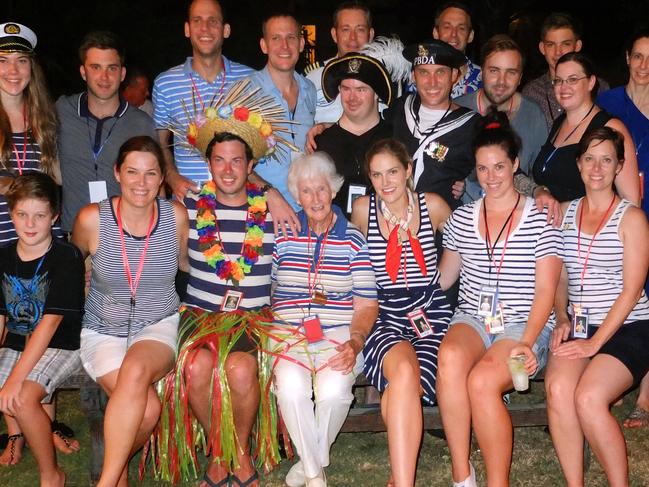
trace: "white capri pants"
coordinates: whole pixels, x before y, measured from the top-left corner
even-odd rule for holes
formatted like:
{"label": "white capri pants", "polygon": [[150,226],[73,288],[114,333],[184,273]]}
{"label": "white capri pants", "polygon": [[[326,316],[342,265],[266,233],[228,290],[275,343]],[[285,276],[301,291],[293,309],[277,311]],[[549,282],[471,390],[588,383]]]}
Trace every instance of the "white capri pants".
{"label": "white capri pants", "polygon": [[352,389],[356,376],[362,371],[363,363],[362,352],[358,355],[353,372],[347,375],[324,366],[329,358],[337,354],[336,345],[327,340],[343,343],[349,339],[349,326],[325,330],[326,340],[312,344],[302,343],[290,348],[288,352],[282,352],[283,347],[297,340],[292,335],[283,342],[277,345],[280,352],[305,365],[306,368],[285,359],[279,359],[274,370],[274,387],[282,417],[302,463],[307,478],[317,477],[323,467],[329,466],[329,451],[346,418],[353,398]]}

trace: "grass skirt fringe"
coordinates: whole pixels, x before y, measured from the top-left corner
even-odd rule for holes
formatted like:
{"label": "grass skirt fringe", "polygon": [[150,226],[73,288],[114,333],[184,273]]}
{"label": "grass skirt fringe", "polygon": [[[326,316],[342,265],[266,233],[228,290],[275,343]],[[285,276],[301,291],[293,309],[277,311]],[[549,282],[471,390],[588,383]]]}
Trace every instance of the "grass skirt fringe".
{"label": "grass skirt fringe", "polygon": [[[258,469],[268,471],[280,462],[278,431],[279,420],[276,402],[271,390],[272,368],[272,357],[260,351],[267,350],[273,316],[269,307],[258,311],[237,311],[226,313],[212,313],[196,308],[187,308],[182,312],[178,338],[179,349],[175,368],[158,384],[162,405],[160,422],[151,442],[153,469],[156,477],[167,481],[190,480],[198,477],[199,469],[196,451],[198,446],[215,461],[219,461],[231,470],[237,466],[237,441],[228,382],[224,372],[226,358],[237,340],[244,334],[258,344],[257,358],[261,398],[256,422],[252,434],[252,456]],[[188,392],[191,381],[191,359],[195,350],[206,349],[211,353],[213,364],[213,374],[211,378],[210,431],[206,434],[192,413],[188,404]]]}

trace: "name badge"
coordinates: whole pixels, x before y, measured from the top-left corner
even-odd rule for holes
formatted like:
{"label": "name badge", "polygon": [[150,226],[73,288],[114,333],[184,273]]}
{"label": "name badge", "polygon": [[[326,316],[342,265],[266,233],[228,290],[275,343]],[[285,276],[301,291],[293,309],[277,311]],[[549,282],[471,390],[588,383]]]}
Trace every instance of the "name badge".
{"label": "name badge", "polygon": [[88,183],[89,187],[89,195],[91,203],[96,203],[108,198],[107,191],[106,181],[91,181]]}
{"label": "name badge", "polygon": [[496,315],[498,300],[498,292],[497,288],[485,286],[480,290],[478,302],[477,315],[483,317],[492,317]]}
{"label": "name badge", "polygon": [[498,303],[496,312],[494,316],[485,317],[485,324],[487,333],[493,334],[497,334],[504,333],[505,329],[503,312],[501,303]]}
{"label": "name badge", "polygon": [[589,323],[588,310],[578,305],[573,305],[572,328],[572,338],[588,338],[588,331]]}
{"label": "name badge", "polygon": [[417,310],[407,313],[407,317],[411,324],[414,330],[418,337],[424,337],[433,334],[434,330],[430,323],[427,319],[425,314],[423,310],[419,309]]}
{"label": "name badge", "polygon": [[220,310],[224,312],[231,312],[237,310],[243,297],[243,293],[241,291],[231,290],[227,290],[225,295],[221,304]]}
{"label": "name badge", "polygon": [[324,339],[324,335],[319,318],[317,315],[306,316],[302,321],[302,324],[306,338],[309,343],[315,343],[320,341]]}
{"label": "name badge", "polygon": [[360,184],[351,183],[349,186],[347,205],[347,213],[351,215],[353,203],[358,197],[363,196],[367,194],[367,186]]}

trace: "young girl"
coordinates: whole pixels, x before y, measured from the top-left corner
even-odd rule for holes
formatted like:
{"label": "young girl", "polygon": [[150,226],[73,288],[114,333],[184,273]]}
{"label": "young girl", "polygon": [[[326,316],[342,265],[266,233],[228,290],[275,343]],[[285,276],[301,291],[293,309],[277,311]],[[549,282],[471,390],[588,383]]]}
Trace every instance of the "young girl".
{"label": "young girl", "polygon": [[65,474],[56,464],[50,418],[42,408],[41,402],[47,401],[56,388],[80,366],[79,349],[80,328],[83,305],[84,265],[81,253],[72,245],[52,237],[51,226],[58,216],[60,203],[57,185],[48,175],[34,172],[17,177],[6,195],[10,214],[18,237],[17,241],[0,250],[0,277],[2,289],[0,296],[0,328],[3,332],[3,343],[0,349],[0,411],[17,421],[37,461],[41,479],[40,486],[64,486]]}

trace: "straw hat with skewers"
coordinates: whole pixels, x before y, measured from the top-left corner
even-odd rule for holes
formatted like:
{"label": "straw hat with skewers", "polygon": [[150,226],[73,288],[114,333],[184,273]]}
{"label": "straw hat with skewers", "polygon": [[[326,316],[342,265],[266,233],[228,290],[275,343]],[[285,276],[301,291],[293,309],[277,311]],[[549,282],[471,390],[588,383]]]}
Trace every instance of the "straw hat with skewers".
{"label": "straw hat with skewers", "polygon": [[271,97],[260,94],[260,88],[254,88],[247,78],[235,83],[227,93],[217,99],[213,98],[207,106],[197,108],[195,93],[192,93],[193,106],[189,107],[182,101],[184,110],[190,122],[186,127],[172,127],[171,130],[179,137],[181,141],[200,153],[202,157],[206,157],[206,149],[215,134],[229,132],[242,138],[252,149],[254,159],[258,160],[264,157],[273,157],[277,151],[288,150],[298,151],[300,150],[279,135],[290,130],[279,125],[295,123],[284,118],[284,109]]}

